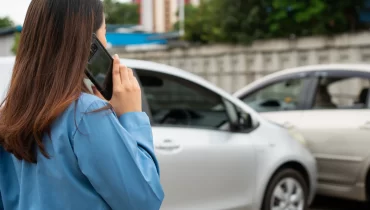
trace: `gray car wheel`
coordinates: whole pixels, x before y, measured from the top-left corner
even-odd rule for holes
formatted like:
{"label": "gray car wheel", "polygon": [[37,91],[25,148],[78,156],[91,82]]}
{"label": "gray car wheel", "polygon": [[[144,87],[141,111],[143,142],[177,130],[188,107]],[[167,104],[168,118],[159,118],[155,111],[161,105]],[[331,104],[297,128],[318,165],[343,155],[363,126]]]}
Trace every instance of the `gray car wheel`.
{"label": "gray car wheel", "polygon": [[262,210],[307,210],[307,205],[308,187],[303,177],[300,173],[295,170],[291,169],[285,169],[276,173],[270,182],[267,188],[263,201]]}

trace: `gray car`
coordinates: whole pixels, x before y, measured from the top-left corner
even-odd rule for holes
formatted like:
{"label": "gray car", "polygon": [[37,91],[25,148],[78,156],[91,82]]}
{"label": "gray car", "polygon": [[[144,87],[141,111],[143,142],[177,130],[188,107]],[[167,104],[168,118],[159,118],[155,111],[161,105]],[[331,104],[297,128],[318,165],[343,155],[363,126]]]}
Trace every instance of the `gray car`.
{"label": "gray car", "polygon": [[369,97],[370,75],[370,65],[364,64],[331,64],[329,65],[315,65],[283,70],[269,75],[256,81],[237,91],[234,95],[256,110],[265,118],[288,128],[294,128],[300,131],[306,140],[309,148],[317,160],[318,166],[318,194],[362,201],[366,201],[370,194],[370,108]]}
{"label": "gray car", "polygon": [[[217,209],[274,210],[304,210],[306,206],[310,204],[314,196],[316,188],[316,161],[306,147],[304,139],[295,129],[287,129],[266,120],[243,102],[199,77],[173,67],[151,62],[124,59],[120,61],[134,70],[142,87],[144,111],[148,114],[152,122],[155,148],[161,171],[161,181],[166,195],[162,206],[162,210],[191,209],[213,210]],[[0,62],[1,93],[6,92],[15,58],[2,58]]]}

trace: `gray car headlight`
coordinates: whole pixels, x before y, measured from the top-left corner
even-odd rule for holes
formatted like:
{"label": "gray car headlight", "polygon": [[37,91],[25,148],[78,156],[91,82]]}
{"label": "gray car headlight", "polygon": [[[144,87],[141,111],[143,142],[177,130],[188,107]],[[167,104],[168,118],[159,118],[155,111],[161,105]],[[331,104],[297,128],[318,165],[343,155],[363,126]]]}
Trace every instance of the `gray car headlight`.
{"label": "gray car headlight", "polygon": [[307,142],[303,135],[297,130],[295,129],[287,129],[290,136],[294,139],[298,141],[304,145],[307,146]]}

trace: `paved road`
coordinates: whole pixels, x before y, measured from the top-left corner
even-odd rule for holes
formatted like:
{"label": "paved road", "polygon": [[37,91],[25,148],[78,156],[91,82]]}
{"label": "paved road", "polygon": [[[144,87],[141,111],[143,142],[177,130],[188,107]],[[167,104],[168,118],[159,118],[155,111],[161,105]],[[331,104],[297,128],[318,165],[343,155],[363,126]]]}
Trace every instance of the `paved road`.
{"label": "paved road", "polygon": [[343,200],[330,198],[324,197],[317,197],[313,205],[310,209],[311,210],[369,210],[370,208],[361,203],[350,201]]}

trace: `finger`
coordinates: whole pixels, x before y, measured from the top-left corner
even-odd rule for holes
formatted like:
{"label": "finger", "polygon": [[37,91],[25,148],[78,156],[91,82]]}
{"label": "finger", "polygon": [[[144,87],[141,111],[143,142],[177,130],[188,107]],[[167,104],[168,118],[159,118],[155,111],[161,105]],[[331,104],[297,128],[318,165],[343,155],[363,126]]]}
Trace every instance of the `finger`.
{"label": "finger", "polygon": [[126,84],[130,83],[128,72],[128,68],[124,65],[120,65],[120,70],[121,80],[122,84]]}
{"label": "finger", "polygon": [[136,77],[134,75],[132,81],[132,82],[135,88],[136,89],[140,90],[141,88],[139,83]]}
{"label": "finger", "polygon": [[120,63],[119,58],[117,54],[115,54],[113,58],[114,59],[113,63],[112,76],[113,84],[113,88],[121,84],[122,82],[121,83],[120,70]]}
{"label": "finger", "polygon": [[128,74],[128,79],[131,81],[133,81],[135,78],[133,74],[133,70],[131,68],[127,68]]}

